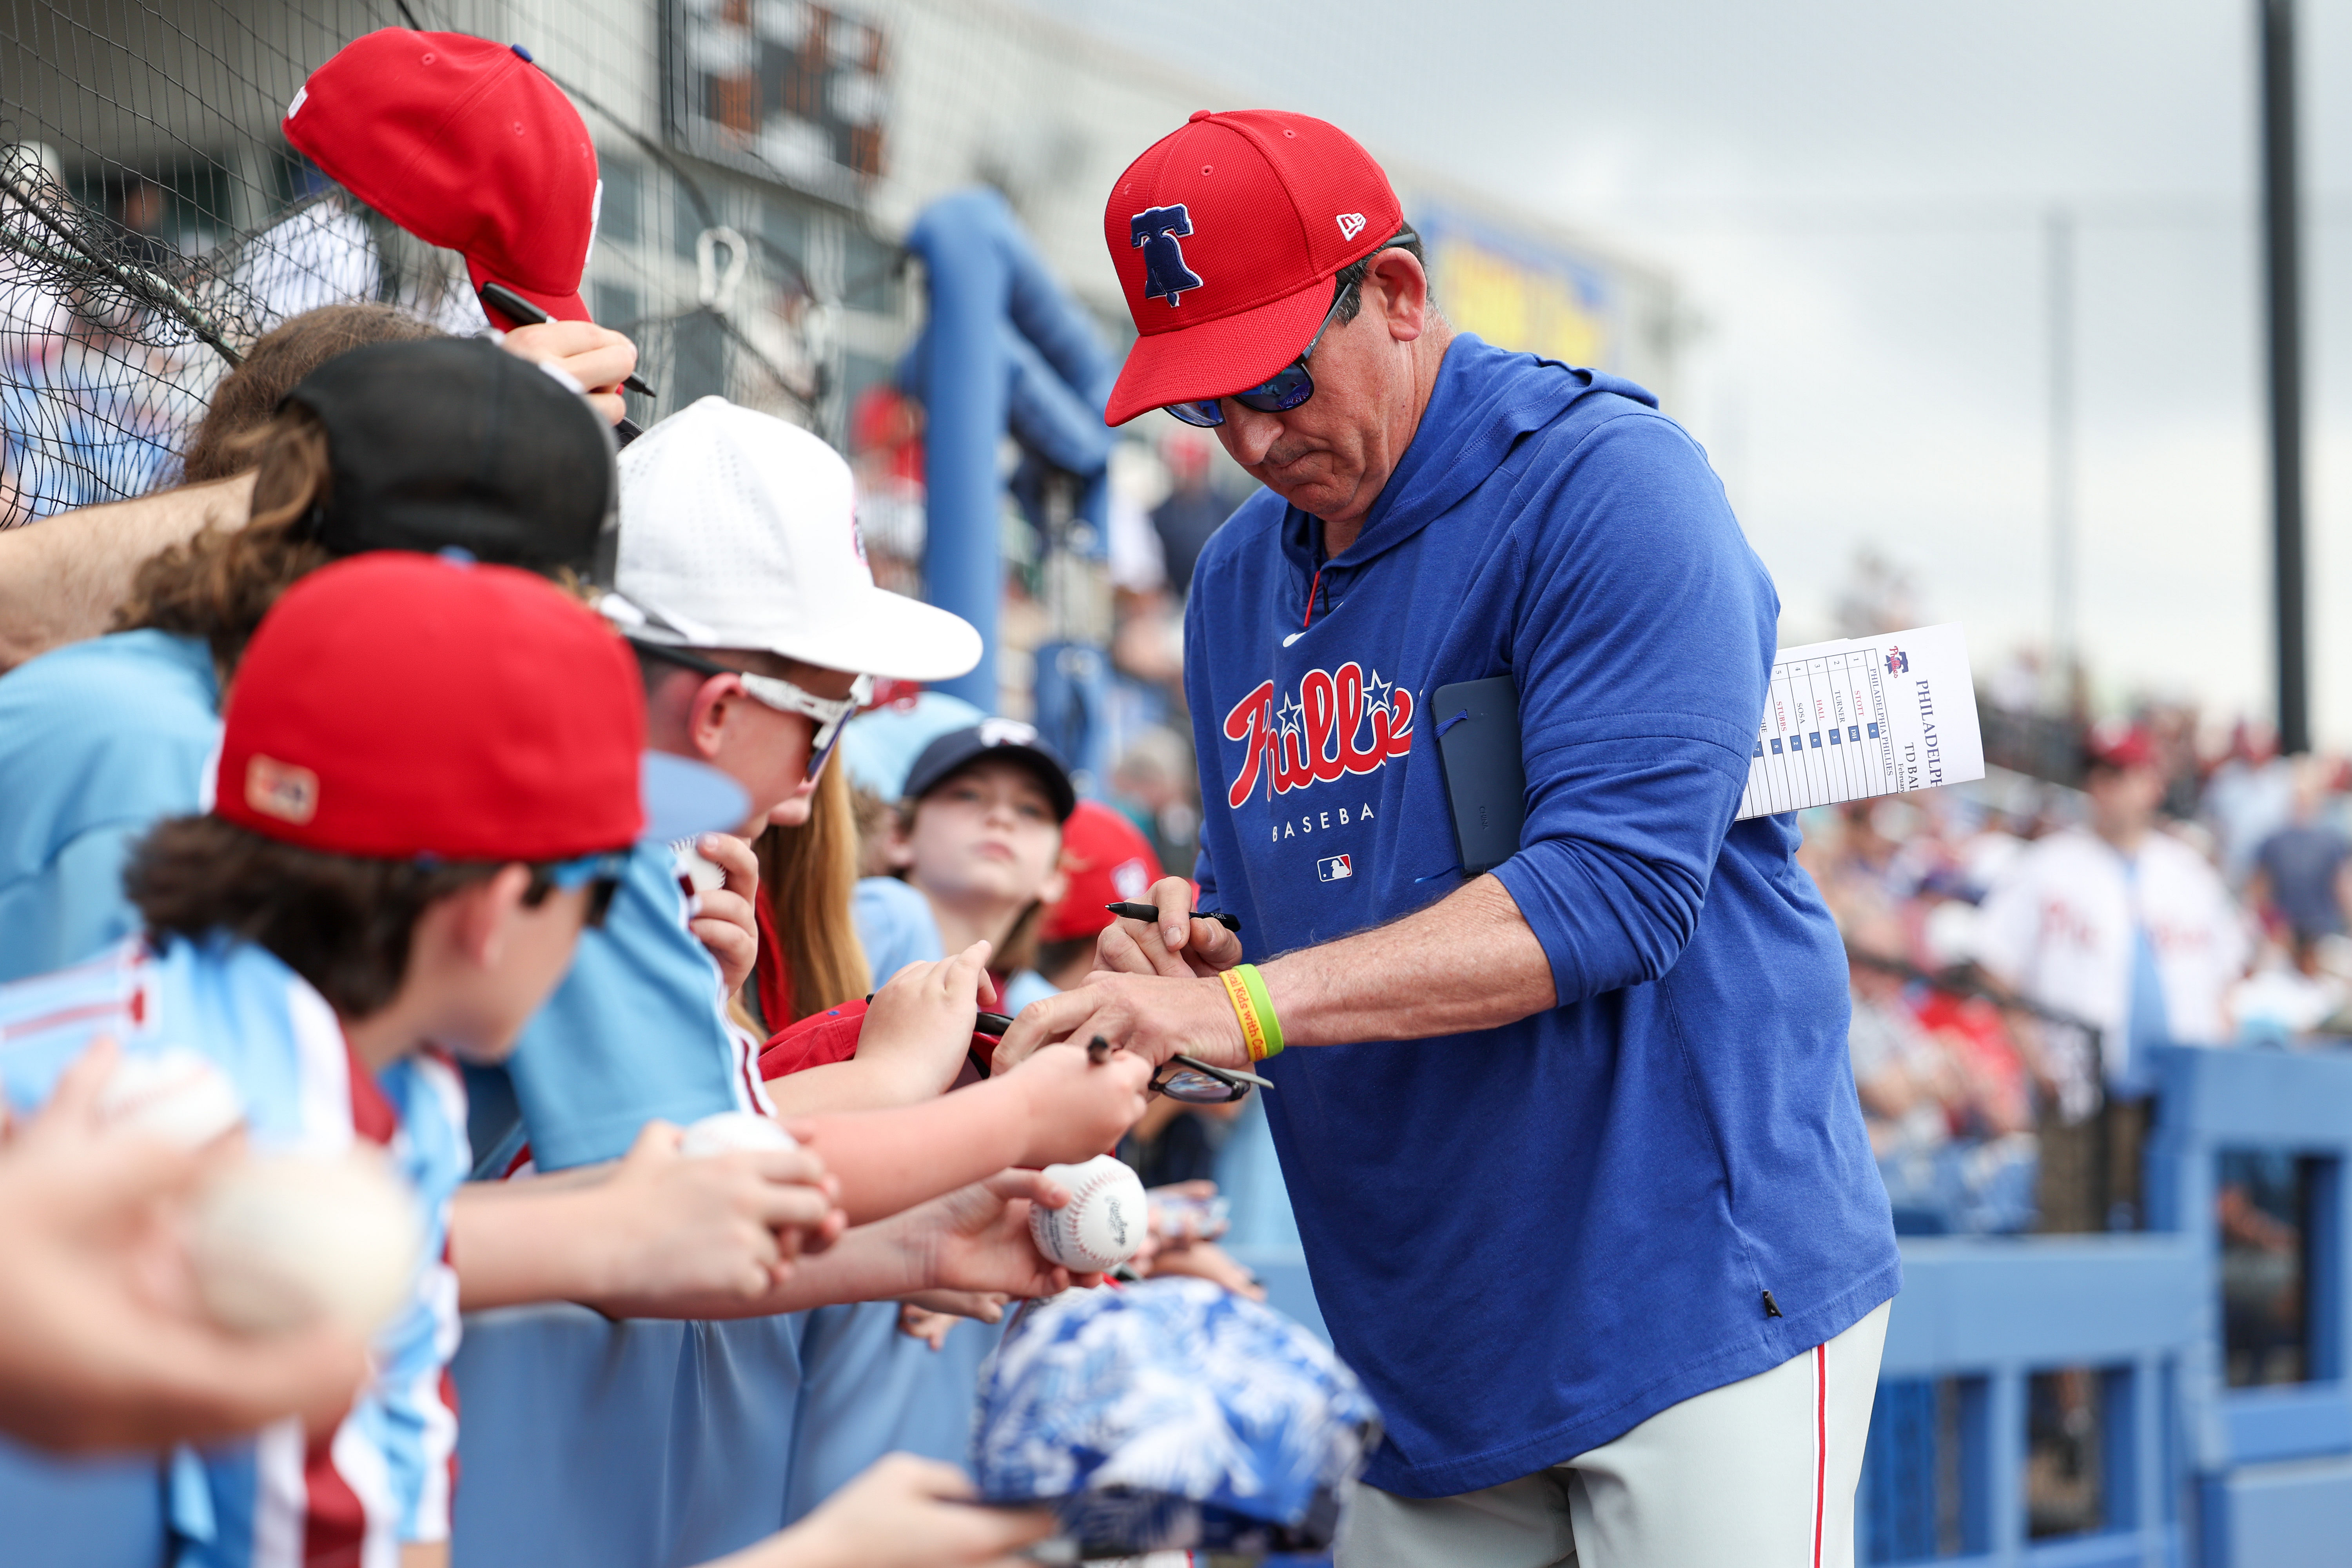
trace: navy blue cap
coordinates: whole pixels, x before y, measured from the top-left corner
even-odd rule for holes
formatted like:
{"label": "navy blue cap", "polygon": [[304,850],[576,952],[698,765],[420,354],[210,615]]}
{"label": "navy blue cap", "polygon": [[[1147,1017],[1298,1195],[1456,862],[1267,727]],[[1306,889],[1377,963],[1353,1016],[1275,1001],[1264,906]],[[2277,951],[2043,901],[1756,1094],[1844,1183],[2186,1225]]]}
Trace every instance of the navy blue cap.
{"label": "navy blue cap", "polygon": [[948,731],[928,743],[908,770],[904,788],[904,798],[918,800],[973,763],[996,757],[1025,766],[1034,773],[1054,804],[1057,822],[1066,822],[1076,808],[1076,795],[1067,771],[1061,759],[1030,724],[1015,720],[989,718],[975,725]]}

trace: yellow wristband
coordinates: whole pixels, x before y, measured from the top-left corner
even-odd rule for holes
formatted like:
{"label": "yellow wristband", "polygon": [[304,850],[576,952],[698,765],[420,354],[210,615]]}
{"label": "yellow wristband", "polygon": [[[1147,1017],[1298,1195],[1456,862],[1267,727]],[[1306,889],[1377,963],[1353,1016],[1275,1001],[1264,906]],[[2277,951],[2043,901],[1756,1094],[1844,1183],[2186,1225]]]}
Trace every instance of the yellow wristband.
{"label": "yellow wristband", "polygon": [[1284,1047],[1283,1033],[1262,977],[1255,965],[1244,963],[1223,973],[1220,977],[1234,1008],[1253,1062],[1261,1061],[1280,1053]]}

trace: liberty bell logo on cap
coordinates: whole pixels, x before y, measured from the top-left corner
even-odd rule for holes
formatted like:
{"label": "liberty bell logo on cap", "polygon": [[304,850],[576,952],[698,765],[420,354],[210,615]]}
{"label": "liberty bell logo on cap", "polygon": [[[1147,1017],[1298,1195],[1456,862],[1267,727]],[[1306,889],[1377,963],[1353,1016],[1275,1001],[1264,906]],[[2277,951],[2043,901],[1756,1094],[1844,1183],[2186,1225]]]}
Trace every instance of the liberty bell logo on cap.
{"label": "liberty bell logo on cap", "polygon": [[1146,278],[1142,292],[1146,298],[1163,298],[1171,308],[1180,304],[1182,291],[1203,287],[1203,279],[1189,268],[1178,239],[1194,233],[1185,204],[1152,207],[1135,215],[1130,221],[1130,244],[1144,250]]}

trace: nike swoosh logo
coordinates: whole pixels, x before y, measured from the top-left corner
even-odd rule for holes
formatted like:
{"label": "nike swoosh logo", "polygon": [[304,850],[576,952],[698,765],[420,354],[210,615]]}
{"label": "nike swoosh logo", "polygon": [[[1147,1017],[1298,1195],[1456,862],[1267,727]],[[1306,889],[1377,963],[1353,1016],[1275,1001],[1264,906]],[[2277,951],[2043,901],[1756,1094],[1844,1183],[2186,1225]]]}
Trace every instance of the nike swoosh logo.
{"label": "nike swoosh logo", "polygon": [[1304,630],[1287,635],[1283,640],[1283,647],[1286,647],[1290,646],[1305,635]]}

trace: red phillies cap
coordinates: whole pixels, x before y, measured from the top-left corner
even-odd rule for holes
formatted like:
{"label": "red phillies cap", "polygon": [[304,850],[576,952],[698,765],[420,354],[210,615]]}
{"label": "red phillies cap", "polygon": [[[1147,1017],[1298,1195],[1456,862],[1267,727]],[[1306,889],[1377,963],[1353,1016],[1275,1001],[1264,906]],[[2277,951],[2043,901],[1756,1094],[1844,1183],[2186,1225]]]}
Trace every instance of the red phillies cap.
{"label": "red phillies cap", "polygon": [[[334,180],[404,230],[427,242],[464,253],[475,289],[492,280],[513,289],[561,320],[591,320],[579,290],[595,226],[600,187],[595,147],[577,110],[522,49],[465,35],[386,28],[353,40],[311,73],[289,107],[281,127],[289,140]],[[497,312],[488,312],[502,329],[520,324]]]}
{"label": "red phillies cap", "polygon": [[270,838],[320,850],[377,858],[435,858],[449,861],[559,861],[630,846],[641,829],[640,756],[646,738],[642,681],[622,639],[596,616],[542,579],[520,570],[403,552],[374,552],[321,567],[289,590],[259,625],[229,692],[216,783],[215,814]]}
{"label": "red phillies cap", "polygon": [[1122,813],[1097,802],[1082,799],[1065,824],[1061,868],[1068,879],[1068,891],[1045,917],[1040,940],[1058,942],[1093,936],[1114,921],[1106,906],[1112,901],[1141,900],[1164,873],[1148,839]]}
{"label": "red phillies cap", "polygon": [[1157,405],[1230,395],[1265,381],[1300,354],[1332,306],[1330,281],[1339,269],[1381,247],[1403,224],[1401,205],[1383,172],[1357,142],[1323,121],[1276,110],[1198,111],[1185,126],[1153,144],[1122,174],[1105,209],[1105,236],[1139,334],[1108,401],[1106,423],[1118,426]]}

